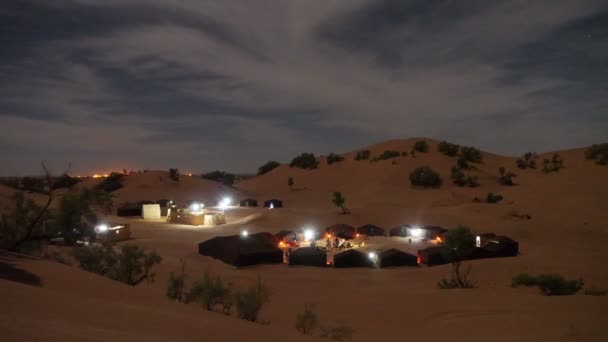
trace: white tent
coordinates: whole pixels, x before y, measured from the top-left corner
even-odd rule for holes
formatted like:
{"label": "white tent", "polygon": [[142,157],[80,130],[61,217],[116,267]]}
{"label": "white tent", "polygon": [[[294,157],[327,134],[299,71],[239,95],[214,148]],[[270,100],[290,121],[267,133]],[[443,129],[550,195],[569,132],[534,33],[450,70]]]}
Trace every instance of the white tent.
{"label": "white tent", "polygon": [[161,212],[160,205],[158,204],[144,204],[142,208],[142,217],[145,219],[160,219],[161,217]]}

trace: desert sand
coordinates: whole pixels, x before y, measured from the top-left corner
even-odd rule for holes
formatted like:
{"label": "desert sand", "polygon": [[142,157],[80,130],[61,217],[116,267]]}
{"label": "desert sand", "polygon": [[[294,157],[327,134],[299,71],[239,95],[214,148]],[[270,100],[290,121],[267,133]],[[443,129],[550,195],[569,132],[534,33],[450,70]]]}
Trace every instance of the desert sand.
{"label": "desert sand", "polygon": [[[520,272],[541,273],[558,272],[569,278],[583,278],[587,286],[608,288],[608,248],[608,168],[584,159],[584,148],[559,152],[567,167],[557,173],[545,174],[538,170],[518,170],[513,158],[484,153],[484,161],[473,174],[479,176],[481,187],[461,188],[450,183],[450,169],[457,159],[436,152],[436,141],[425,139],[430,142],[430,152],[376,162],[352,160],[357,150],[345,154],[344,162],[328,165],[323,161],[316,170],[302,170],[283,165],[264,175],[238,182],[231,188],[198,178],[183,176],[178,183],[170,181],[166,172],[128,175],[124,188],[115,193],[115,203],[170,198],[179,201],[195,199],[210,201],[224,195],[238,199],[253,197],[260,202],[272,198],[282,199],[286,208],[270,210],[261,208],[234,208],[229,211],[229,224],[212,228],[194,227],[112,217],[106,219],[130,223],[136,244],[158,251],[164,260],[156,269],[156,282],[132,288],[72,267],[48,261],[10,256],[1,257],[19,268],[40,277],[42,285],[36,286],[0,279],[1,304],[0,331],[8,340],[41,341],[67,340],[74,341],[198,341],[202,340],[251,341],[307,340],[294,329],[294,317],[307,304],[314,304],[324,325],[342,321],[356,329],[354,341],[453,340],[522,341],[606,341],[608,336],[604,326],[608,319],[608,297],[585,296],[549,297],[540,295],[537,289],[510,288],[511,277]],[[306,225],[322,228],[335,223],[346,223],[356,226],[371,223],[388,229],[407,223],[445,226],[449,229],[463,223],[476,232],[492,232],[509,236],[520,242],[520,256],[509,258],[469,261],[477,288],[458,290],[439,290],[435,282],[449,274],[451,265],[381,269],[337,269],[262,265],[238,269],[197,253],[197,243],[218,235],[238,234],[243,228],[253,232],[299,229]],[[248,286],[260,276],[272,289],[272,302],[263,309],[261,316],[269,325],[249,323],[217,313],[207,312],[197,306],[173,303],[164,296],[170,271],[178,270],[180,258],[186,259],[188,281],[196,280],[207,270],[218,273],[238,286]],[[417,189],[410,186],[408,175],[415,167],[426,165],[441,173],[444,183],[440,189]],[[390,141],[368,147],[374,156],[388,149],[409,152],[416,139]],[[341,215],[330,201],[332,191],[342,191],[352,215]],[[502,186],[495,180],[501,166],[515,172],[517,186]],[[483,198],[489,191],[502,194],[505,199],[498,204],[472,203],[473,196]],[[515,218],[509,215],[512,210],[531,215],[531,220]],[[291,190],[287,184],[288,177],[294,177],[295,184]],[[405,241],[395,238],[391,242],[397,246]]]}

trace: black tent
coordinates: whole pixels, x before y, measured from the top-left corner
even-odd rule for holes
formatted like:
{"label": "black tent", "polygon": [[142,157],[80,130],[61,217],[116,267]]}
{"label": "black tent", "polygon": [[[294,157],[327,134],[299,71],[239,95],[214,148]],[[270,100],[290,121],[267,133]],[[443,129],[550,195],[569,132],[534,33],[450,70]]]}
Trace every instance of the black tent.
{"label": "black tent", "polygon": [[392,248],[381,252],[379,255],[379,263],[380,267],[401,266],[417,266],[417,256]]}
{"label": "black tent", "polygon": [[283,251],[277,247],[273,242],[274,236],[269,233],[257,233],[245,237],[238,235],[220,237],[216,237],[200,243],[198,247],[199,254],[212,257],[235,266],[245,266],[257,264],[272,263],[282,263],[283,259]]}
{"label": "black tent", "polygon": [[444,255],[443,246],[431,246],[422,250],[418,250],[418,260],[420,264],[425,264],[429,266],[444,264],[448,263]]}
{"label": "black tent", "polygon": [[385,236],[385,231],[384,229],[374,225],[370,224],[366,224],[358,228],[356,232],[362,235],[373,236]]}
{"label": "black tent", "polygon": [[277,241],[290,242],[296,241],[297,238],[296,233],[290,230],[282,230],[275,234],[275,237]]}
{"label": "black tent", "polygon": [[333,266],[337,268],[356,267],[374,267],[374,263],[367,254],[357,250],[353,249],[349,249],[334,256]]}
{"label": "black tent", "polygon": [[326,266],[327,261],[327,257],[326,252],[316,247],[302,247],[304,248],[299,248],[292,252],[289,256],[289,265],[296,265],[315,266],[322,267]]}
{"label": "black tent", "polygon": [[438,238],[443,238],[445,234],[448,230],[439,226],[424,226],[426,227],[422,228],[424,234],[424,238],[432,240]]}
{"label": "black tent", "polygon": [[271,208],[269,207],[276,208],[281,208],[283,207],[283,203],[281,200],[275,199],[271,199],[264,202],[264,207],[267,208]]}
{"label": "black tent", "polygon": [[493,257],[509,257],[518,255],[518,242],[515,241],[505,236],[497,236],[497,237],[488,241],[482,248],[486,251]]}
{"label": "black tent", "polygon": [[356,233],[356,229],[353,227],[349,225],[345,224],[336,224],[326,228],[325,232],[346,240],[352,239],[355,238]]}
{"label": "black tent", "polygon": [[389,234],[389,236],[393,236],[406,237],[407,235],[407,227],[405,226],[399,226],[401,227],[397,227],[390,229]]}
{"label": "black tent", "polygon": [[245,199],[240,201],[240,206],[243,207],[257,207],[258,205],[258,204],[257,200],[253,199]]}

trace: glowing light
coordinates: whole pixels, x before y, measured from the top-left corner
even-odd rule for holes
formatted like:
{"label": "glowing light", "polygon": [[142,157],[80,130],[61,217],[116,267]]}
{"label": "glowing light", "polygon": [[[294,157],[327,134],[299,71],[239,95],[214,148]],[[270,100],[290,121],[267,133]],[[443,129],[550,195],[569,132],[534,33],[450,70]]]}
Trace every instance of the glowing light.
{"label": "glowing light", "polygon": [[99,233],[104,233],[108,231],[109,229],[108,225],[104,224],[101,224],[97,226],[96,225],[95,230]]}
{"label": "glowing light", "polygon": [[219,203],[219,208],[223,210],[230,206],[231,202],[232,202],[231,198],[227,197],[224,197]]}
{"label": "glowing light", "polygon": [[91,177],[96,178],[105,178],[109,176],[108,174],[95,174]]}
{"label": "glowing light", "polygon": [[422,229],[418,228],[419,227],[415,227],[411,230],[412,232],[412,236],[415,237],[420,237],[424,234],[422,234]]}
{"label": "glowing light", "polygon": [[273,209],[274,207],[274,205],[271,201],[269,208],[269,209]]}
{"label": "glowing light", "polygon": [[189,206],[189,210],[192,212],[200,212],[203,208],[204,206],[205,205],[199,202],[194,202]]}
{"label": "glowing light", "polygon": [[357,238],[361,237],[360,236],[360,234],[358,233],[354,236]]}
{"label": "glowing light", "polygon": [[375,252],[369,252],[368,254],[368,258],[373,261],[375,262],[376,261],[378,256],[377,255]]}
{"label": "glowing light", "polygon": [[476,247],[481,247],[481,240],[480,236],[476,236]]}
{"label": "glowing light", "polygon": [[241,237],[245,238],[248,237],[249,234],[247,230],[243,230],[242,232],[241,230]]}
{"label": "glowing light", "polygon": [[304,232],[304,237],[305,241],[309,241],[313,239],[314,237],[314,231],[311,229],[306,229]]}
{"label": "glowing light", "polygon": [[280,247],[284,247],[285,245],[286,244],[282,241],[280,241],[278,245]]}

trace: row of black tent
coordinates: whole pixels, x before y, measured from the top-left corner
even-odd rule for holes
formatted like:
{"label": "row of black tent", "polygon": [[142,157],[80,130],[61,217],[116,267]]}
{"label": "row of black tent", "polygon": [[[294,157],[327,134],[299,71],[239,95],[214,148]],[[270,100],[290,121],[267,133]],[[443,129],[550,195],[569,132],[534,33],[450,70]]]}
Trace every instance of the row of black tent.
{"label": "row of black tent", "polygon": [[[487,242],[480,246],[473,249],[469,255],[464,257],[466,260],[470,260],[490,258],[509,257],[517,256],[519,253],[519,246],[518,242],[506,236],[497,236],[493,234],[481,234],[488,236]],[[449,263],[448,259],[445,256],[445,249],[441,246],[431,246],[418,251],[419,262],[431,266]]]}
{"label": "row of black tent", "polygon": [[[234,266],[239,267],[257,264],[263,264],[282,263],[284,252],[277,245],[277,237],[269,233],[255,233],[245,237],[239,235],[216,237],[200,243],[198,247],[199,254],[212,257]],[[380,267],[403,266],[417,266],[417,256],[412,255],[396,249],[391,249],[381,252],[373,259],[367,254],[355,249],[349,249],[334,256],[333,266],[337,268],[356,267],[375,267],[376,263]],[[288,255],[288,264],[293,265],[299,265],[323,267],[327,265],[327,252],[317,247],[303,247],[295,250]]]}
{"label": "row of black tent", "polygon": [[[372,224],[366,224],[357,228],[354,227],[347,224],[335,224],[325,229],[326,232],[342,238],[349,239],[355,238],[356,234],[370,236],[386,236],[385,229]],[[434,239],[439,236],[441,236],[448,230],[438,226],[426,226],[421,229],[423,233],[422,237],[429,239]],[[389,230],[389,236],[407,237],[408,233],[407,230],[413,227],[406,225],[404,226],[396,227]]]}
{"label": "row of black tent", "polygon": [[[283,207],[283,203],[281,200],[277,199],[271,199],[264,202],[264,207],[267,208],[281,208]],[[245,199],[240,201],[240,206],[243,207],[258,207],[258,201],[254,199],[248,198],[250,199]]]}

